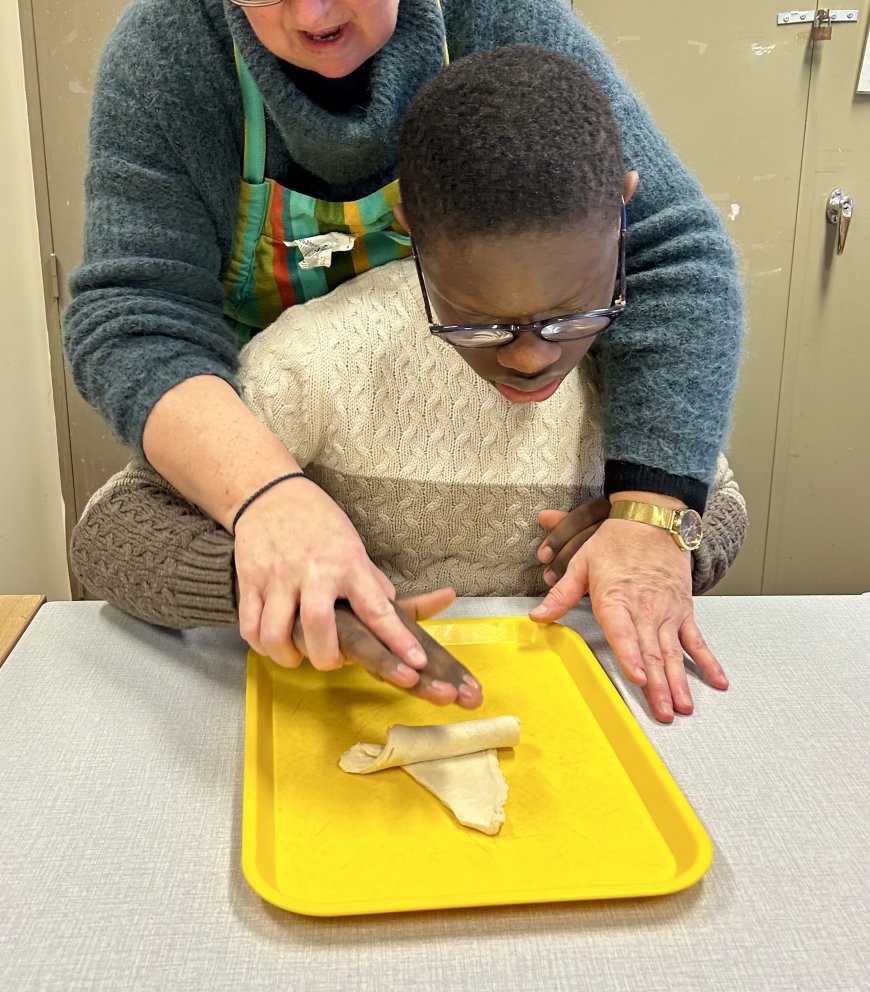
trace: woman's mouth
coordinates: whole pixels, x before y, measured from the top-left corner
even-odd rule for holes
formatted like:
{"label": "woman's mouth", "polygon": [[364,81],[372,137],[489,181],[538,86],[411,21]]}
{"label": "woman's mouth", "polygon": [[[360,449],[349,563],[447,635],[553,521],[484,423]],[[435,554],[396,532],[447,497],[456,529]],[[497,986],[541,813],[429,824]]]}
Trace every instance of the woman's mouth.
{"label": "woman's mouth", "polygon": [[344,34],[345,25],[339,25],[317,33],[305,31],[301,32],[305,37],[314,42],[319,43],[323,43],[334,42]]}

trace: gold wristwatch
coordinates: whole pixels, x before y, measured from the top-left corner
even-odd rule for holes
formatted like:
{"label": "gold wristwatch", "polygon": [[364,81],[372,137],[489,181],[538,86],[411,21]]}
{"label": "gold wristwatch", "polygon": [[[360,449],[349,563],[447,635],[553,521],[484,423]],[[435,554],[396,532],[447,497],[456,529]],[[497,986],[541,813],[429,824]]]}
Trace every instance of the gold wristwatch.
{"label": "gold wristwatch", "polygon": [[700,546],[703,534],[703,526],[701,517],[694,509],[675,509],[658,506],[638,501],[625,500],[613,502],[609,518],[633,520],[661,528],[670,532],[679,548],[684,551],[694,551]]}

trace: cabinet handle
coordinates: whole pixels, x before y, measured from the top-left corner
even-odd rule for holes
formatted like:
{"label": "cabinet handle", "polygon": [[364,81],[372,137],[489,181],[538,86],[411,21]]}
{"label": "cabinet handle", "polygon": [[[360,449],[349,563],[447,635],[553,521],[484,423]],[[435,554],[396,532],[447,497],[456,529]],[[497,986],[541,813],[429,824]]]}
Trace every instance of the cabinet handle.
{"label": "cabinet handle", "polygon": [[827,221],[837,227],[837,255],[843,255],[845,248],[849,227],[854,208],[854,200],[845,194],[842,188],[837,187],[833,190],[828,199],[826,213]]}

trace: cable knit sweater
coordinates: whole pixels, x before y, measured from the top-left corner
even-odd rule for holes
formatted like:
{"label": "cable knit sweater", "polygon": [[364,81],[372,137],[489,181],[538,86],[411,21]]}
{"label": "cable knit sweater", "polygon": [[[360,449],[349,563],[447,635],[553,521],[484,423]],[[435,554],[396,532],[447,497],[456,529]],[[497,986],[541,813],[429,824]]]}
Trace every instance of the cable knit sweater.
{"label": "cable knit sweater", "polygon": [[[347,511],[373,560],[404,594],[452,584],[463,595],[534,595],[545,590],[535,552],[543,536],[535,515],[543,508],[569,509],[602,493],[604,467],[597,363],[589,355],[548,402],[513,405],[428,330],[412,260],[405,260],[363,274],[324,297],[289,310],[242,351],[239,378],[247,404],[296,455],[311,476]],[[147,468],[133,465],[109,482],[90,502],[73,539],[73,565],[82,582],[94,593],[143,618],[174,627],[234,621],[232,539]],[[701,591],[720,578],[739,550],[746,526],[745,503],[722,456],[705,518],[706,537],[694,561],[694,590]]]}
{"label": "cable knit sweater", "polygon": [[395,178],[399,125],[418,87],[440,69],[445,28],[452,57],[501,44],[539,44],[571,55],[597,79],[610,99],[623,137],[627,166],[640,170],[641,187],[629,206],[628,297],[631,305],[600,351],[608,479],[618,488],[671,492],[701,506],[728,425],[741,337],[741,300],[732,247],[717,215],[593,37],[562,0],[443,0],[443,23],[433,0],[401,0],[396,34],[363,70],[344,84],[292,70],[259,44],[242,10],[223,0],[133,0],[108,43],[96,83],[91,124],[84,263],[70,281],[74,299],[65,316],[65,344],[73,376],[84,397],[101,411],[115,432],[141,454],[142,431],[153,405],[172,386],[197,374],[215,374],[235,384],[237,344],[222,316],[221,275],[230,258],[242,157],[243,113],[231,46],[238,45],[264,98],[267,111],[267,176],[302,192],[327,199],[357,198]]}

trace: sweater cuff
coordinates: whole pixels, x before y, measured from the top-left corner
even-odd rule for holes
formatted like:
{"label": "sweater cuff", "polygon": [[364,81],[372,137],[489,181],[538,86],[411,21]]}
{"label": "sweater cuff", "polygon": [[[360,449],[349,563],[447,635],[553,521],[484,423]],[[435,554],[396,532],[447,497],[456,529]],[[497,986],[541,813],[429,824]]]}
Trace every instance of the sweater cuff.
{"label": "sweater cuff", "polygon": [[175,602],[176,612],[173,625],[183,629],[203,626],[238,627],[238,615],[235,590],[234,548],[224,531],[199,534],[191,544],[180,552],[175,575]]}
{"label": "sweater cuff", "polygon": [[740,491],[717,488],[712,492],[704,518],[704,531],[701,545],[692,554],[692,582],[694,595],[703,594],[721,580],[736,558],[744,542],[748,524],[745,502]]}
{"label": "sweater cuff", "polygon": [[704,513],[708,492],[708,486],[699,480],[688,476],[674,475],[657,468],[624,461],[608,460],[605,464],[604,493],[609,497],[613,492],[628,491],[639,491],[664,494],[680,500],[700,514]]}
{"label": "sweater cuff", "polygon": [[203,626],[237,626],[233,540],[223,528],[182,497],[180,493],[149,467],[133,463],[111,479],[93,495],[73,532],[69,558],[75,574],[89,592],[140,619],[166,627],[181,629]]}

